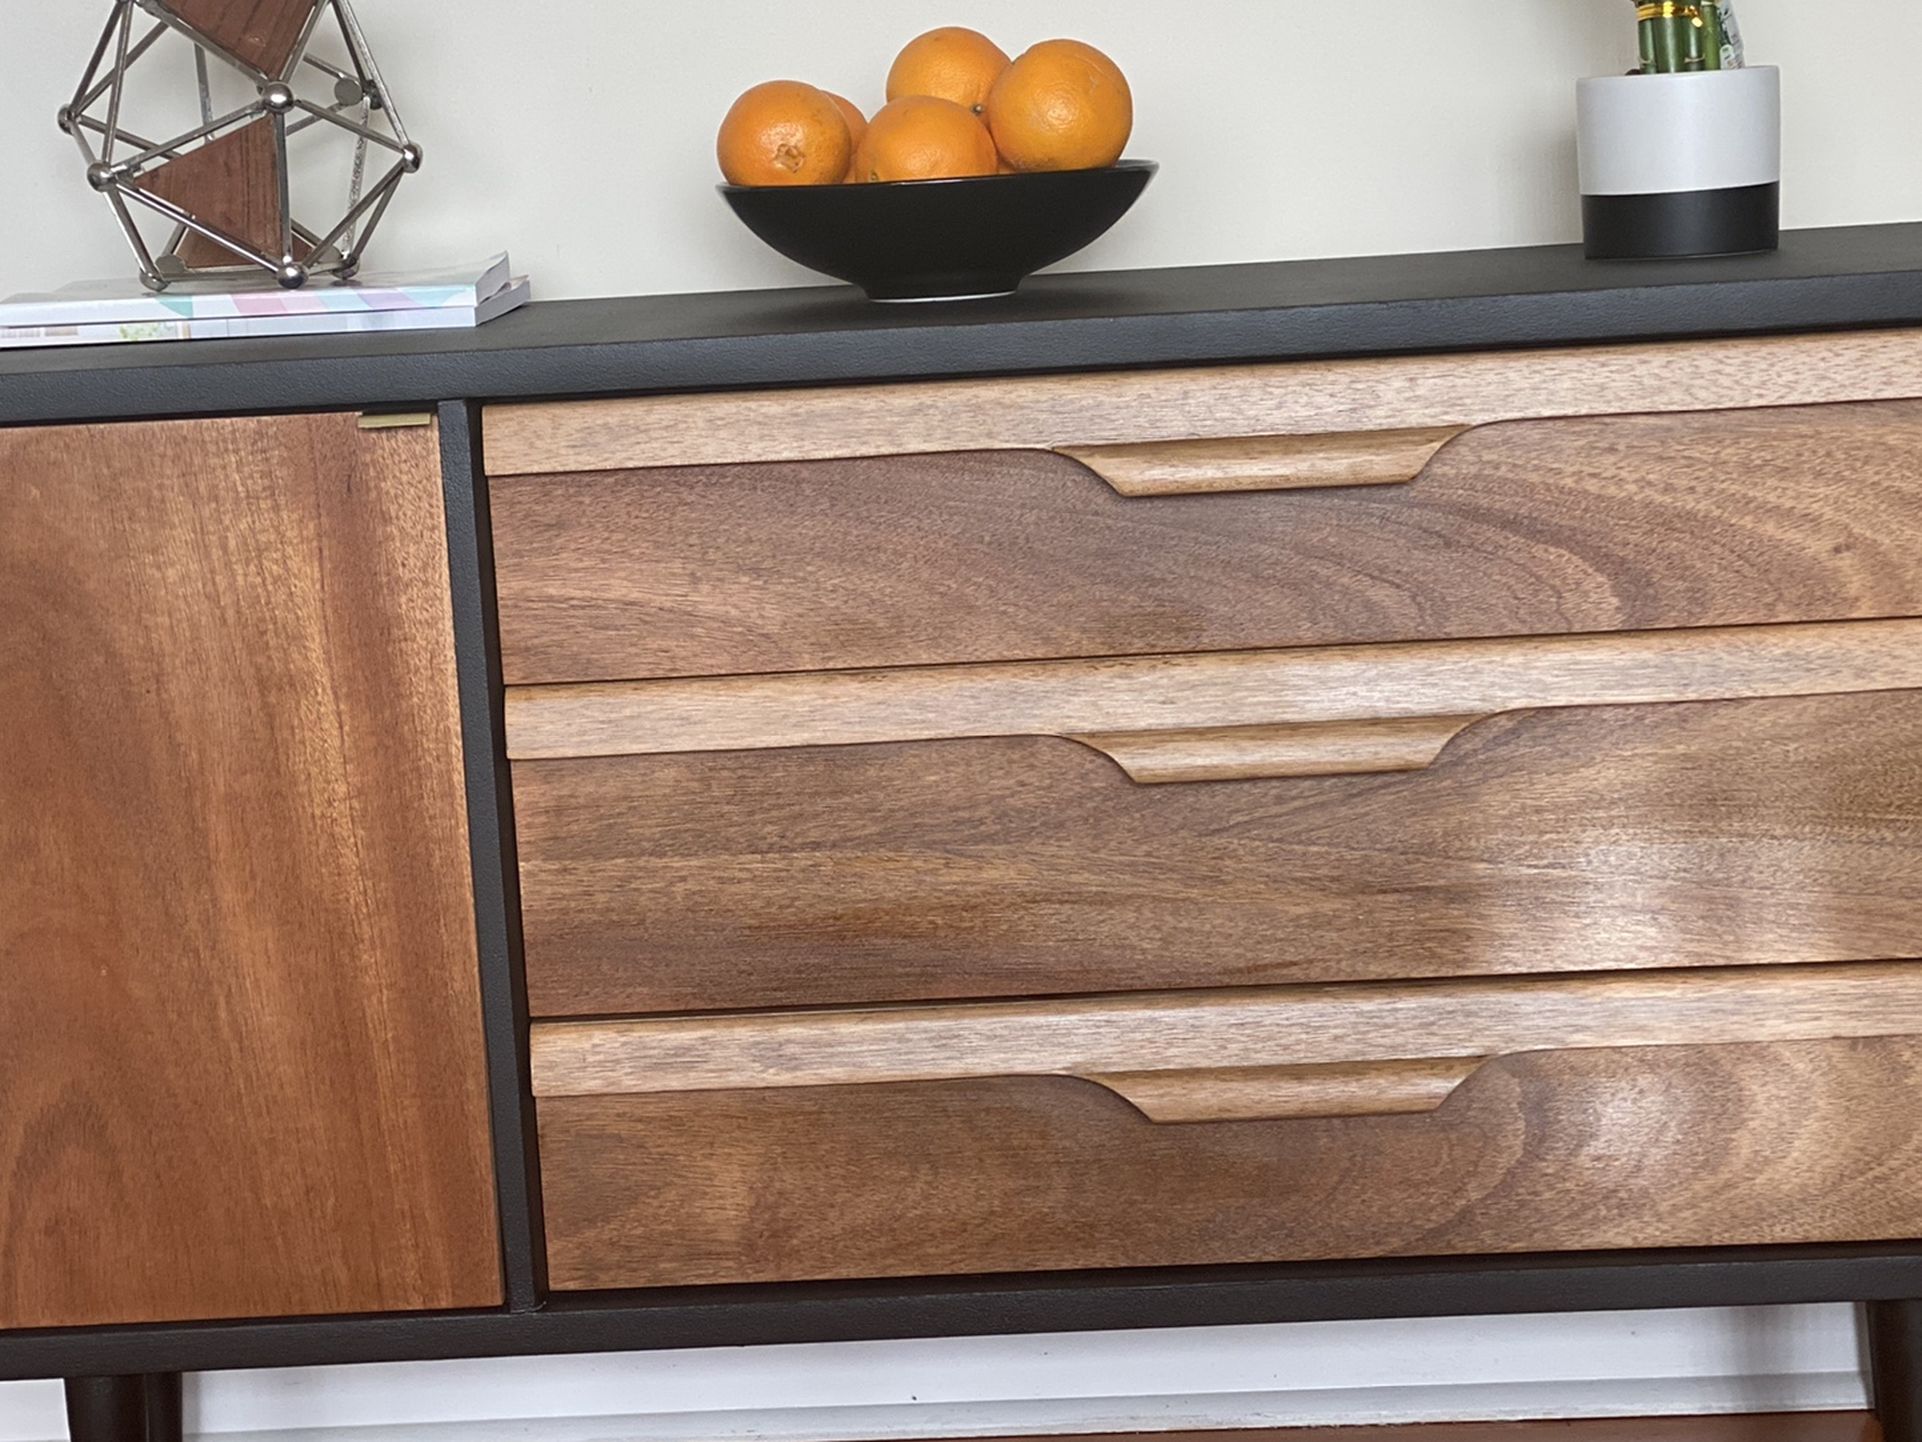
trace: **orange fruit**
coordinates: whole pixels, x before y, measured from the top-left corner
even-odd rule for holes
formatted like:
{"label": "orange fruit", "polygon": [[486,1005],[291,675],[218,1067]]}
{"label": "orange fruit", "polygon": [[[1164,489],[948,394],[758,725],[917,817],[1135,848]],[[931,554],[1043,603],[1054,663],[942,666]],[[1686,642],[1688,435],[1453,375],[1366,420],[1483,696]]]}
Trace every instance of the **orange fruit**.
{"label": "orange fruit", "polygon": [[868,129],[868,121],[858,107],[844,97],[832,92],[825,92],[841,113],[848,127],[851,145],[849,165],[843,179],[847,182],[858,180],[853,159]]}
{"label": "orange fruit", "polygon": [[1007,68],[993,87],[986,106],[986,119],[999,152],[1019,171],[1049,171],[1103,168],[1120,159],[1133,129],[1133,105],[1130,87],[1118,66],[1102,52],[1079,41],[1060,39],[1034,45]]}
{"label": "orange fruit", "polygon": [[930,96],[948,100],[980,114],[993,84],[1010,63],[1010,57],[983,34],[963,27],[945,27],[927,32],[908,43],[894,61],[887,78],[886,97],[889,102],[912,96]]}
{"label": "orange fruit", "polygon": [[866,181],[895,181],[993,175],[1000,161],[992,139],[981,120],[958,103],[933,97],[909,96],[889,102],[873,117],[854,161],[857,178]]}
{"label": "orange fruit", "polygon": [[846,177],[853,149],[848,122],[832,97],[815,87],[794,81],[771,81],[750,88],[736,100],[723,121],[717,141],[717,155],[723,175],[731,184],[753,186],[784,186],[838,183]]}

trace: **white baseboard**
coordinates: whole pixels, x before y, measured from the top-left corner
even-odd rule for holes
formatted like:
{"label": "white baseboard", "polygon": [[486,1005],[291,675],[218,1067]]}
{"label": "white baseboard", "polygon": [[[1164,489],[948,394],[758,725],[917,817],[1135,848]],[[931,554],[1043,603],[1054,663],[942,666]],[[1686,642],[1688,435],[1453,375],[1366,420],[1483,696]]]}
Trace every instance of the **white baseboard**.
{"label": "white baseboard", "polygon": [[[1856,1317],[1849,1307],[1792,1308],[1393,1321],[800,1346],[214,1374],[188,1379],[189,1429],[225,1442],[848,1442],[1168,1430],[1856,1409],[1867,1405]],[[0,1442],[40,1442],[61,1436],[57,1385],[0,1385]]]}
{"label": "white baseboard", "polygon": [[956,1439],[1305,1426],[1806,1411],[1855,1410],[1866,1405],[1859,1372],[1769,1378],[1623,1379],[1572,1386],[1552,1383],[1328,1389],[1315,1392],[1224,1394],[1202,1397],[1075,1399],[1071,1401],[748,1410],[628,1416],[392,1425],[219,1434],[222,1442],[770,1442],[894,1442],[898,1439]]}

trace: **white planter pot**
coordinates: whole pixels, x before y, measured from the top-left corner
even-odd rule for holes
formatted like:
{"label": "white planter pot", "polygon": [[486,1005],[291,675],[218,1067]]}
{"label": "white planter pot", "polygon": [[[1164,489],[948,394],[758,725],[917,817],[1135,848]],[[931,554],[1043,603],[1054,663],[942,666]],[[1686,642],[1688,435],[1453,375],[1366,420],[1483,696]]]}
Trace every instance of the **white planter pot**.
{"label": "white planter pot", "polygon": [[1774,66],[1668,75],[1587,78],[1578,84],[1578,149],[1587,254],[1596,260],[1732,254],[1776,249],[1779,239],[1781,151],[1781,74]]}

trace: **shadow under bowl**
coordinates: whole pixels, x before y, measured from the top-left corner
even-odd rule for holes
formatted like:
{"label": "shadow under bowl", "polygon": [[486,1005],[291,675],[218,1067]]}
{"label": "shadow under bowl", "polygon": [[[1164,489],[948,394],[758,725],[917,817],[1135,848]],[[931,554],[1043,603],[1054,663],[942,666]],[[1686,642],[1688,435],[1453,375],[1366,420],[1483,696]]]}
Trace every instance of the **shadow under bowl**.
{"label": "shadow under bowl", "polygon": [[809,268],[859,286],[875,301],[932,301],[1007,295],[1032,273],[1076,253],[1108,231],[1137,201],[1159,167],[1152,161],[1123,161],[1104,169],[939,180],[789,187],[720,186],[722,196],[751,231],[777,252]]}

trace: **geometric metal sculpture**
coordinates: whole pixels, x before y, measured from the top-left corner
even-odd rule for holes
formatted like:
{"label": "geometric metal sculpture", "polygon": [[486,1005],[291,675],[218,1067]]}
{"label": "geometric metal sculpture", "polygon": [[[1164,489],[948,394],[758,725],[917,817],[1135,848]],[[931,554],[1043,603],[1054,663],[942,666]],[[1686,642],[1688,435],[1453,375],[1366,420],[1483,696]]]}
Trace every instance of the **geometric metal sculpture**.
{"label": "geometric metal sculpture", "polygon": [[[143,283],[158,291],[193,275],[247,275],[262,269],[290,289],[317,275],[352,277],[402,178],[420,169],[422,150],[409,139],[348,0],[113,0],[111,15],[71,104],[59,111],[59,127],[75,139],[86,159],[88,182],[108,199],[137,259]],[[155,140],[132,128],[130,84],[141,62],[170,38],[191,44],[198,81],[200,124],[171,139]],[[295,213],[295,193],[304,188],[289,152],[289,138],[314,128],[353,137],[352,165],[345,214],[325,231],[303,225]],[[134,205],[166,218],[174,227],[165,245],[155,249],[136,224]],[[394,163],[370,187],[365,181],[370,146],[392,154]],[[215,81],[243,87],[241,102],[215,113]],[[345,57],[336,64],[322,57],[323,44],[336,44]],[[153,23],[136,39],[136,9]]]}

